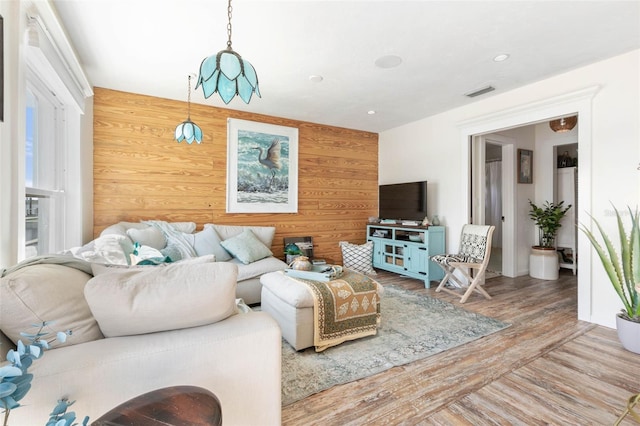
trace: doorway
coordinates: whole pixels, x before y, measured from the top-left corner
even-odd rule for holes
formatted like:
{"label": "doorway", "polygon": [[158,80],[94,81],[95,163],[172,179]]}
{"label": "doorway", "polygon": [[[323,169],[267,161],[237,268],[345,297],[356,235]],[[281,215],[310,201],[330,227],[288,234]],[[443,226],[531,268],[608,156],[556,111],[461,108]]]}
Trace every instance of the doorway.
{"label": "doorway", "polygon": [[493,236],[489,270],[492,272],[491,276],[502,275],[509,277],[518,277],[517,269],[516,246],[517,237],[515,227],[516,223],[515,202],[515,189],[512,177],[515,172],[515,157],[514,150],[515,140],[511,137],[499,134],[488,134],[471,138],[471,144],[470,148],[472,161],[471,188],[471,217],[470,223],[496,226]]}
{"label": "doorway", "polygon": [[[469,142],[479,135],[490,134],[503,129],[511,129],[527,124],[545,121],[568,114],[576,114],[580,117],[578,124],[580,139],[581,164],[590,165],[591,161],[592,134],[591,130],[592,112],[592,101],[599,88],[597,85],[554,97],[515,106],[501,111],[474,117],[457,123],[460,129],[460,141],[463,161],[469,173],[463,181],[460,202],[465,211],[471,212],[471,173],[473,172],[471,151],[474,144]],[[581,260],[578,264],[578,319],[592,322],[592,289],[591,270],[587,267],[591,262],[591,252],[587,238],[580,235],[578,239],[578,251],[582,253]],[[581,167],[578,171],[578,196],[581,206],[591,206],[591,192],[592,170],[588,167]],[[521,199],[520,194],[511,204],[514,213],[519,211],[517,229],[521,228],[520,222],[526,220],[526,199]],[[513,253],[519,263],[528,257],[530,246],[525,248],[519,245]],[[578,213],[578,222],[585,223],[589,218],[582,207]],[[507,227],[503,224],[503,238]],[[503,255],[508,253],[503,244]],[[509,157],[515,159],[515,155],[513,151]],[[511,240],[515,240],[514,234]],[[505,190],[503,185],[503,195]]]}
{"label": "doorway", "polygon": [[491,256],[487,270],[493,275],[500,275],[502,272],[502,223],[503,219],[502,208],[503,199],[502,190],[502,149],[500,145],[488,141],[485,145],[485,225],[490,225],[495,226],[491,247]]}

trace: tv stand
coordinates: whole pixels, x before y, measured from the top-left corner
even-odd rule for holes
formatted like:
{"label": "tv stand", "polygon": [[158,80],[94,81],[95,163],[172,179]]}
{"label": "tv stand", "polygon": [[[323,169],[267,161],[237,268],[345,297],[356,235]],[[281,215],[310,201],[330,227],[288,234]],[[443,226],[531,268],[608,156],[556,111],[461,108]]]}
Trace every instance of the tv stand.
{"label": "tv stand", "polygon": [[374,267],[418,279],[423,280],[426,288],[430,288],[430,281],[438,281],[443,278],[444,272],[441,268],[430,260],[430,256],[438,254],[444,254],[445,242],[445,232],[443,226],[432,226],[424,227],[419,225],[415,226],[385,224],[367,225],[367,241],[372,241],[374,245],[373,262]]}

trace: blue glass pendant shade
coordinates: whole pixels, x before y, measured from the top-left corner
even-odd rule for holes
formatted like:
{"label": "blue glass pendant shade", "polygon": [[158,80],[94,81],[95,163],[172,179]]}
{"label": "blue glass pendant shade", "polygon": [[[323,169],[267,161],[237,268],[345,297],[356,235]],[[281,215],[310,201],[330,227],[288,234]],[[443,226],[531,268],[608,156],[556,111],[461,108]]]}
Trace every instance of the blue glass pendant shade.
{"label": "blue glass pendant shade", "polygon": [[222,100],[227,104],[237,95],[248,105],[254,92],[259,97],[261,97],[258,85],[258,78],[255,69],[251,64],[230,48],[228,48],[204,59],[201,64],[196,89],[202,85],[205,98],[208,98],[214,93],[218,92]]}
{"label": "blue glass pendant shade", "polygon": [[189,144],[193,143],[194,139],[199,145],[201,142],[203,137],[203,133],[199,126],[194,123],[189,119],[181,123],[176,127],[175,132],[175,138],[179,144],[181,142],[184,140]]}

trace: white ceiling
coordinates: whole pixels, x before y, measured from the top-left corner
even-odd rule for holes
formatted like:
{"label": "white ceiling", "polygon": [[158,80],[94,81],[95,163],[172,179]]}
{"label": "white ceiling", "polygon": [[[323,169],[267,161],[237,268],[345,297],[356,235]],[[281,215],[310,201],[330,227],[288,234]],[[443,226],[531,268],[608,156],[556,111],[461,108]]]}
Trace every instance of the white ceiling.
{"label": "white ceiling", "polygon": [[[233,49],[254,65],[258,74],[262,98],[254,97],[248,106],[237,97],[226,107],[234,109],[348,128],[379,132],[510,90],[517,87],[626,52],[640,48],[640,1],[310,1],[233,0]],[[92,85],[99,87],[186,101],[188,74],[197,75],[202,60],[226,47],[227,4],[225,0],[52,0]],[[396,55],[404,59],[398,67],[387,69],[376,67],[375,60],[386,55]],[[225,107],[216,93],[206,100],[199,88],[192,96],[192,102]],[[473,99],[463,94],[491,84],[497,90]],[[506,52],[511,57],[503,62],[494,62],[493,57]],[[324,81],[317,83],[309,80],[310,75],[321,75]]]}

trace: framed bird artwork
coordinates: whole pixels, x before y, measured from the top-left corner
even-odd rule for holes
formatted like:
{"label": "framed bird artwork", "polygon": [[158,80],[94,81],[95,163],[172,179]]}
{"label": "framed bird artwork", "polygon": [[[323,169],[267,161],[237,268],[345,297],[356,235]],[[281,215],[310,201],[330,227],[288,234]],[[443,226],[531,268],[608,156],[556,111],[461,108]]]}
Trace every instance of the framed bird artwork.
{"label": "framed bird artwork", "polygon": [[227,213],[296,213],[298,194],[298,129],[294,128],[264,123],[228,118],[227,169]]}

